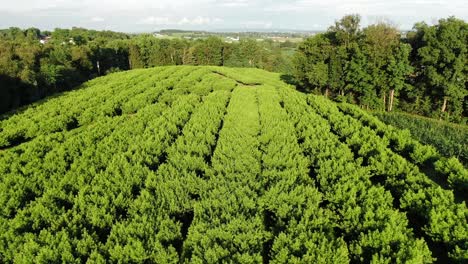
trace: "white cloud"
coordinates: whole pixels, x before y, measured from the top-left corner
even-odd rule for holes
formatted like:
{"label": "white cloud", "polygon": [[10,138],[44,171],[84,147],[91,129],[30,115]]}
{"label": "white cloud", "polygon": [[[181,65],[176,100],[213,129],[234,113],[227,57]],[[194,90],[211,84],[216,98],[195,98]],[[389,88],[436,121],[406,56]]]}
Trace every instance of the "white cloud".
{"label": "white cloud", "polygon": [[205,25],[210,23],[210,18],[202,17],[197,17],[192,19],[188,19],[190,18],[185,17],[179,20],[178,23],[180,25]]}
{"label": "white cloud", "polygon": [[222,6],[229,7],[245,7],[255,1],[243,0],[223,0],[219,2]]}
{"label": "white cloud", "polygon": [[177,25],[184,26],[198,26],[218,24],[223,22],[223,20],[219,18],[215,18],[199,16],[192,18],[185,17],[179,18],[164,16],[149,16],[145,18],[138,21],[137,23],[141,25],[146,25],[169,26],[173,26]]}
{"label": "white cloud", "polygon": [[462,19],[468,20],[468,5],[465,0],[312,0],[135,0],[131,1],[125,0],[20,0],[8,1],[4,0],[0,7],[0,27],[17,26],[46,28],[80,26],[95,28],[106,26],[118,31],[151,31],[155,26],[166,27],[197,27],[201,29],[271,28],[325,29],[336,20],[346,14],[355,13],[362,14],[364,26],[377,17],[385,17],[406,28],[416,22],[424,20],[429,23],[435,18],[443,18],[453,15]]}
{"label": "white cloud", "polygon": [[223,22],[223,19],[218,18],[214,18],[198,16],[197,17],[190,19],[186,17],[183,17],[183,18],[179,20],[177,24],[182,25],[192,25],[196,26],[205,25],[209,25],[218,24]]}
{"label": "white cloud", "polygon": [[386,14],[391,15],[415,15],[415,11],[419,15],[438,14],[443,17],[447,13],[464,13],[464,17],[468,16],[468,7],[464,0],[394,0],[390,1],[386,0],[325,0],[295,0],[287,3],[282,2],[274,3],[265,7],[264,10],[271,12],[313,12],[322,11],[331,14],[358,13],[364,15],[382,15]]}
{"label": "white cloud", "polygon": [[101,22],[105,21],[105,19],[101,17],[97,16],[91,18],[91,22]]}
{"label": "white cloud", "polygon": [[168,17],[161,17],[149,16],[145,18],[138,21],[137,24],[146,25],[167,25],[172,23]]}
{"label": "white cloud", "polygon": [[250,21],[242,22],[241,25],[246,28],[257,29],[261,29],[259,28],[266,29],[272,28],[273,24],[271,21],[259,21],[253,20],[255,21]]}
{"label": "white cloud", "polygon": [[185,24],[190,24],[190,20],[187,18],[185,17],[181,19],[178,21],[178,24],[182,25]]}

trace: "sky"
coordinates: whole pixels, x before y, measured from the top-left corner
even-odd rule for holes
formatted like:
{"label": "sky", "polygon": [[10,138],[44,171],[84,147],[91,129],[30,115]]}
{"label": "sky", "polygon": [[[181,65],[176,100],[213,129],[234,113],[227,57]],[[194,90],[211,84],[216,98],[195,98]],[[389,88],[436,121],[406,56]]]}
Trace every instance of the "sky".
{"label": "sky", "polygon": [[391,22],[402,30],[411,29],[415,22],[423,21],[432,24],[441,18],[446,18],[452,15],[468,21],[468,5],[467,0],[350,0],[343,1],[333,0],[182,0],[2,0],[0,7],[0,28],[7,28],[13,26],[24,28],[35,27],[45,30],[50,30],[58,27],[63,28],[70,28],[74,26],[103,30],[111,30],[125,32],[149,32],[169,28],[218,31],[229,30],[240,30],[244,31],[261,30],[304,30],[308,31],[325,30],[338,19],[347,14],[357,13],[361,15],[363,26],[383,20]]}

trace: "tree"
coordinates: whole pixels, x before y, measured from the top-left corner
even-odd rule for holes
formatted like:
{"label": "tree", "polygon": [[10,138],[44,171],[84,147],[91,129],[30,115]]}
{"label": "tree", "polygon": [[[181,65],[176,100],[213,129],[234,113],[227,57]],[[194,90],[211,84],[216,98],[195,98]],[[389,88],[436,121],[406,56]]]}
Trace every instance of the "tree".
{"label": "tree", "polygon": [[90,74],[93,68],[93,65],[91,61],[91,50],[86,46],[73,46],[70,51],[71,57],[71,61],[73,65],[73,67],[78,69],[83,72]]}
{"label": "tree", "polygon": [[239,42],[240,54],[239,54],[246,62],[245,66],[250,67],[259,67],[261,63],[263,51],[263,49],[261,45],[259,45],[257,41],[253,39],[243,39]]}
{"label": "tree", "polygon": [[433,89],[435,95],[439,102],[443,101],[440,110],[443,114],[449,109],[453,114],[452,120],[460,120],[463,110],[464,97],[468,95],[467,85],[468,79],[468,24],[462,20],[452,17],[439,20],[439,24],[429,27],[422,27],[423,40],[423,44],[418,50],[418,54],[420,61],[422,70],[428,83]]}
{"label": "tree", "polygon": [[181,65],[185,64],[184,61],[184,56],[187,51],[188,51],[190,44],[186,40],[174,39],[170,41],[169,45],[169,49],[171,65]]}
{"label": "tree", "polygon": [[[374,94],[377,96],[381,96],[382,100],[382,105],[385,110],[386,107],[386,102],[387,94],[390,91],[391,102],[393,99],[394,92],[389,85],[389,78],[387,68],[393,56],[394,51],[396,50],[400,42],[398,30],[393,26],[388,23],[380,22],[380,23],[366,27],[363,31],[363,36],[361,45],[365,47],[366,57],[367,55],[369,64],[367,66],[372,74],[372,80],[375,91]],[[378,104],[374,106],[378,107]]]}
{"label": "tree", "polygon": [[201,40],[196,43],[193,47],[193,57],[195,65],[211,65],[220,66],[224,64],[223,59],[223,49],[224,45],[221,39],[214,37],[210,37],[205,40]]}
{"label": "tree", "polygon": [[351,14],[345,16],[338,21],[335,21],[335,25],[330,27],[327,32],[327,36],[334,48],[330,51],[329,70],[329,80],[328,84],[334,93],[344,96],[345,90],[345,69],[352,55],[352,47],[359,39],[361,34],[360,25],[361,17],[357,14]]}
{"label": "tree", "polygon": [[129,46],[129,63],[130,69],[144,68],[145,67],[145,63],[139,47],[134,43],[130,43]]}
{"label": "tree", "polygon": [[330,27],[327,31],[333,33],[333,40],[336,45],[343,45],[347,48],[353,42],[357,40],[360,33],[360,23],[361,19],[360,15],[356,14],[350,14],[352,15],[347,15],[342,18],[338,21],[335,21],[335,25]]}
{"label": "tree", "polygon": [[25,37],[30,41],[36,41],[40,38],[41,34],[40,30],[36,28],[30,28],[26,30],[25,31]]}
{"label": "tree", "polygon": [[327,85],[329,82],[329,67],[328,65],[330,54],[332,47],[329,40],[325,34],[320,34],[307,39],[299,45],[297,52],[294,59],[295,64],[294,75],[297,82],[304,87],[308,89],[312,88],[320,90],[324,88],[328,89]]}
{"label": "tree", "polygon": [[344,96],[345,76],[345,69],[348,62],[348,50],[343,46],[336,46],[331,49],[329,58],[328,75],[328,86],[334,93],[339,95]]}
{"label": "tree", "polygon": [[372,71],[369,66],[368,58],[365,53],[360,46],[355,42],[350,48],[350,52],[352,56],[349,63],[346,68],[346,74],[345,78],[346,84],[345,88],[346,90],[357,94],[359,103],[367,107],[375,105],[375,91],[374,87]]}
{"label": "tree", "polygon": [[406,82],[409,74],[413,72],[413,67],[411,67],[409,60],[409,55],[412,48],[407,44],[401,43],[396,47],[395,47],[389,59],[389,62],[386,68],[387,80],[388,84],[390,88],[390,96],[389,101],[388,111],[392,111],[393,107],[394,95],[400,91],[404,88],[409,86]]}
{"label": "tree", "polygon": [[10,27],[8,31],[8,39],[11,40],[23,40],[25,36],[24,32],[19,28],[17,27]]}

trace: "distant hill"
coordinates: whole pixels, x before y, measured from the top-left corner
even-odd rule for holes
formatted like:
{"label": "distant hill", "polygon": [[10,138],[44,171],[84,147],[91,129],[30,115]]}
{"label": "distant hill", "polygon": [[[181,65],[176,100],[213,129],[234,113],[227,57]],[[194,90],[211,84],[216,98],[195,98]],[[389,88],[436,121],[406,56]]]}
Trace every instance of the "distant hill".
{"label": "distant hill", "polygon": [[160,30],[159,33],[164,34],[183,33],[207,33],[207,31],[190,30],[171,29],[162,29],[164,30]]}
{"label": "distant hill", "polygon": [[322,33],[325,31],[303,31],[299,30],[277,29],[279,30],[271,29],[237,29],[220,29],[208,31],[189,30],[169,29],[164,29],[153,33],[162,35],[171,36],[176,36],[199,37],[199,38],[211,36],[225,37],[232,36],[237,36],[241,38],[252,38],[261,39],[276,38],[280,37],[287,38],[297,42],[301,41],[305,38],[312,36],[318,33]]}
{"label": "distant hill", "polygon": [[82,263],[86,262],[139,263],[404,263],[464,262],[468,254],[467,196],[468,173],[459,160],[443,158],[433,147],[420,144],[406,131],[396,129],[351,105],[334,103],[320,96],[302,94],[283,82],[280,75],[257,69],[212,67],[172,66],[113,73],[87,82],[79,89],[46,99],[2,120],[0,128],[0,263]]}

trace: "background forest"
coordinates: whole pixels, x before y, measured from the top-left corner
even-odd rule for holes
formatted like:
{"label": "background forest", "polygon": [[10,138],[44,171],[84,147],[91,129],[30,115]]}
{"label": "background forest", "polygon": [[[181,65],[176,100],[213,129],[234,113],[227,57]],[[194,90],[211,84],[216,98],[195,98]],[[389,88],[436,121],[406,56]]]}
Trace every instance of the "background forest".
{"label": "background forest", "polygon": [[455,122],[466,123],[468,100],[468,24],[464,21],[453,17],[439,20],[437,24],[431,26],[424,23],[416,23],[412,31],[402,34],[391,24],[382,22],[361,29],[359,15],[349,15],[336,22],[327,32],[308,39],[301,44],[295,57],[295,78],[299,86],[307,90],[312,90],[333,97],[338,100],[356,103],[367,109],[377,109],[391,111],[397,107],[402,110],[413,113],[440,118]]}
{"label": "background forest", "polygon": [[72,89],[87,80],[113,72],[139,68],[147,68],[166,65],[208,65],[242,67],[255,67],[277,72],[291,72],[292,66],[290,56],[285,51],[295,43],[275,43],[271,41],[258,42],[254,39],[242,39],[236,43],[226,43],[221,38],[212,36],[204,39],[190,40],[177,38],[173,39],[158,39],[150,34],[133,35],[108,31],[96,31],[79,28],[67,29],[57,29],[52,32],[44,31],[34,28],[23,30],[16,28],[0,30],[0,113],[37,100],[54,93]]}
{"label": "background forest", "polygon": [[233,43],[228,43],[218,36],[192,40],[181,38],[159,39],[149,34],[136,35],[106,31],[87,30],[82,28],[58,29],[50,32],[32,28],[24,30],[13,28],[0,31],[0,113],[37,100],[54,93],[71,89],[92,78],[116,71],[167,65],[206,65],[259,68],[284,74],[284,80],[294,83],[303,91],[323,94],[336,100],[354,103],[366,109],[391,111],[395,109],[464,124],[467,122],[468,104],[468,25],[465,21],[452,17],[439,20],[434,26],[423,23],[415,24],[412,31],[402,32],[389,22],[381,22],[362,28],[360,15],[348,15],[339,20],[325,32],[307,38],[297,46],[290,42],[258,41],[252,38],[245,38]]}

